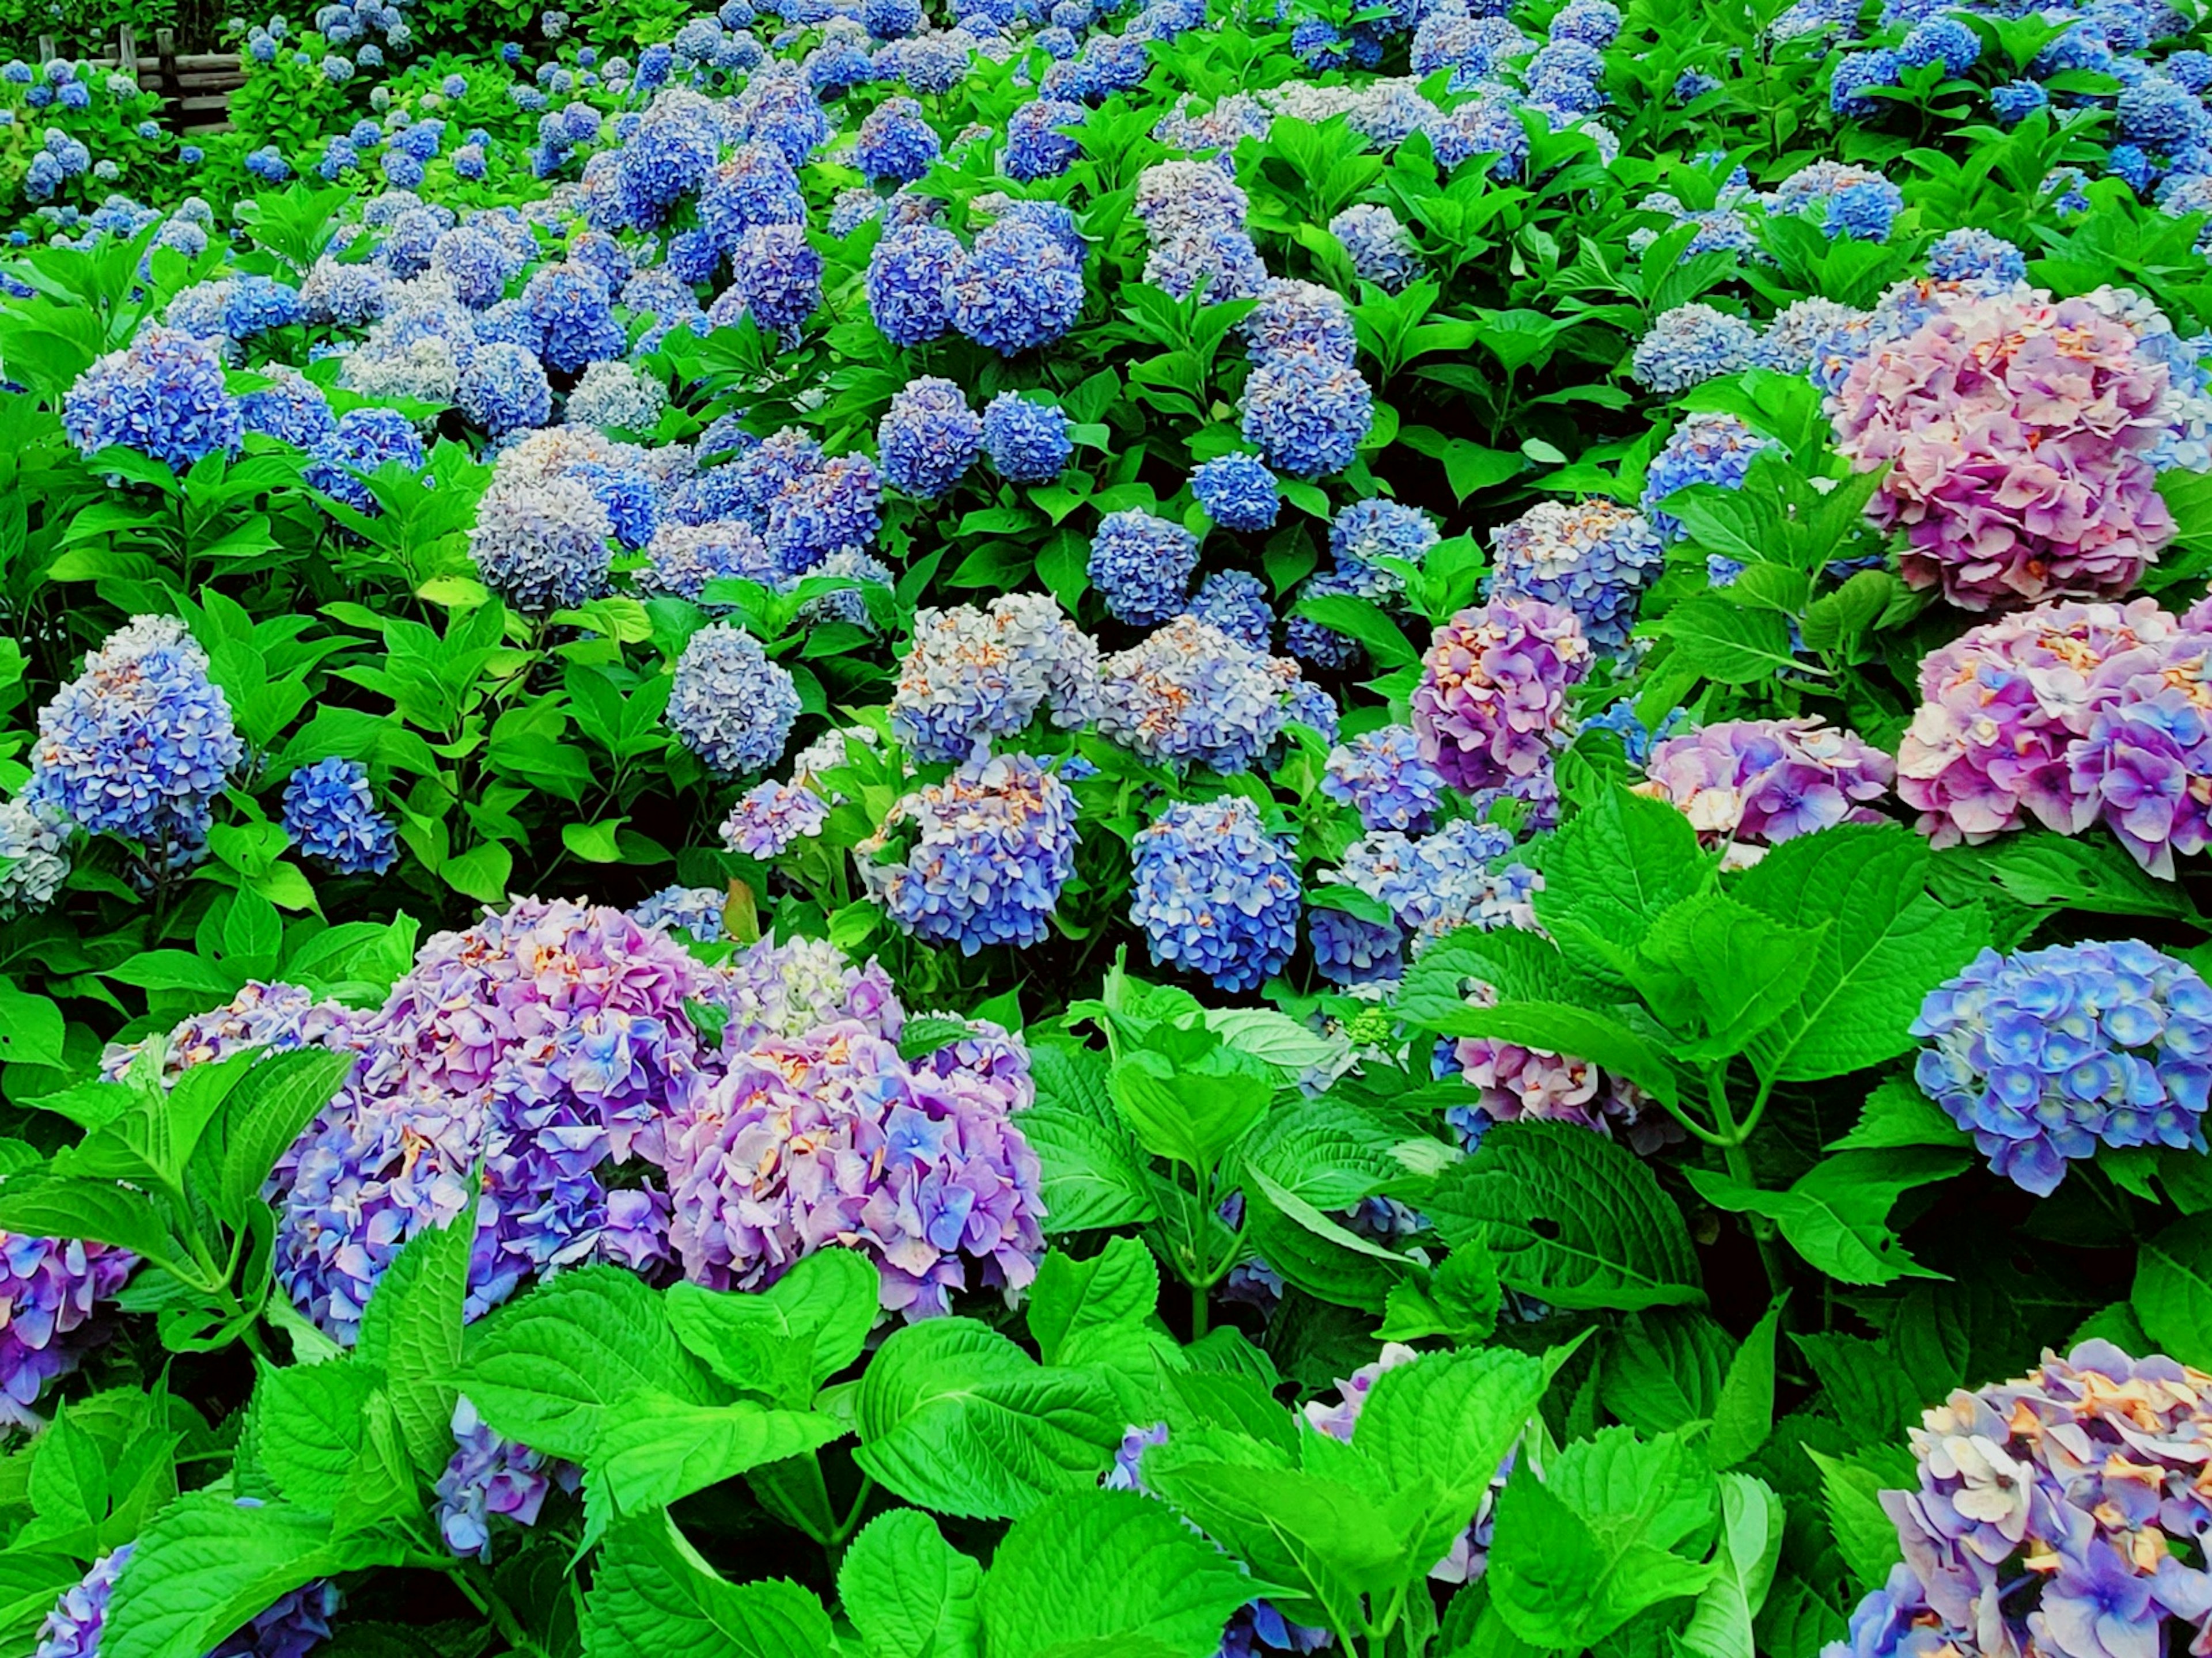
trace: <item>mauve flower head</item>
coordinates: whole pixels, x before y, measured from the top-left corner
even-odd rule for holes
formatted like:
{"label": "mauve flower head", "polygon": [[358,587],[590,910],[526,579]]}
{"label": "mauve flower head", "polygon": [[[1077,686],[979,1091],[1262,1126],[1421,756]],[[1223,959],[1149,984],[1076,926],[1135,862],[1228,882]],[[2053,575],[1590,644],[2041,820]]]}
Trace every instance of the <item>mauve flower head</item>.
{"label": "mauve flower head", "polygon": [[2139,349],[2135,334],[2085,300],[2057,301],[2008,294],[1953,301],[1904,338],[1879,344],[1856,364],[1829,404],[1838,448],[1860,471],[1890,465],[1868,512],[1877,524],[1905,531],[1903,574],[1916,587],[1941,585],[1947,598],[1966,610],[2013,608],[2049,598],[2118,597],[2133,587],[2175,531],[2146,452],[2158,443],[2169,370]]}
{"label": "mauve flower head", "polygon": [[[1478,1143],[1490,1123],[1529,1120],[1565,1122],[1626,1140],[1640,1153],[1654,1151],[1671,1138],[1672,1122],[1636,1084],[1610,1073],[1588,1060],[1489,1037],[1461,1037],[1449,1045],[1449,1062],[1480,1096],[1472,1107],[1450,1107],[1447,1117],[1468,1146]],[[1498,999],[1493,987],[1477,981],[1467,995],[1469,1006],[1494,1006]]]}
{"label": "mauve flower head", "polygon": [[1424,756],[1448,783],[1471,792],[1498,786],[1544,769],[1562,739],[1566,690],[1589,675],[1590,647],[1572,610],[1543,600],[1508,596],[1461,611],[1436,630],[1412,699],[1412,719]]}
{"label": "mauve flower head", "polygon": [[866,887],[902,932],[927,940],[956,944],[970,957],[987,944],[1031,945],[1044,941],[1060,890],[1073,872],[1077,835],[1074,798],[1060,778],[1027,755],[992,756],[980,749],[943,782],[924,785],[894,803],[873,836],[854,849]]}
{"label": "mauve flower head", "polygon": [[1492,532],[1498,563],[1490,587],[1491,596],[1517,595],[1564,605],[1578,617],[1585,637],[1596,647],[1616,653],[1626,646],[1638,596],[1664,564],[1663,542],[1643,513],[1613,502],[1595,500],[1578,503],[1542,502]]}
{"label": "mauve flower head", "polygon": [[39,734],[29,752],[32,776],[22,798],[32,805],[60,815],[90,834],[112,834],[146,847],[191,847],[204,841],[214,800],[245,755],[226,695],[209,680],[209,657],[174,618],[142,615],[88,655],[80,677],[64,684],[39,715]]}
{"label": "mauve flower head", "polygon": [[1921,1088],[1973,1137],[1995,1171],[2041,1197],[2057,1187],[2069,1160],[2087,1159],[2100,1145],[2206,1150],[2202,1121],[2212,1079],[2212,991],[2194,969],[2136,941],[2056,946],[2005,957],[1988,949],[1957,976],[1929,993],[1911,1031],[1927,1041],[1915,1070]]}
{"label": "mauve flower head", "polygon": [[1131,920],[1146,932],[1152,960],[1203,975],[1225,993],[1254,990],[1285,967],[1296,948],[1302,890],[1294,859],[1278,839],[1267,832],[1252,802],[1236,795],[1212,802],[1175,802],[1136,836]]}
{"label": "mauve flower head", "polygon": [[1922,702],[1899,744],[1897,793],[1920,813],[1919,827],[1936,847],[1978,842],[2021,826],[2027,815],[2062,833],[2074,833],[2096,814],[2095,797],[2077,787],[2069,757],[2073,744],[2088,736],[2101,710],[2118,701],[2130,683],[2148,675],[2158,684],[2181,626],[2149,598],[2124,604],[2060,603],[2043,605],[1978,626],[1923,660],[1919,677]]}
{"label": "mauve flower head", "polygon": [[1125,744],[1148,760],[1189,761],[1225,774],[1243,771],[1273,744],[1291,714],[1287,699],[1301,677],[1295,663],[1255,649],[1188,612],[1155,630],[1136,646],[1106,659],[1099,667],[1100,701],[1096,720],[1099,734]]}
{"label": "mauve flower head", "polygon": [[1004,1035],[978,1066],[961,1062],[957,1049],[908,1063],[891,1038],[850,1020],[819,1025],[798,1036],[768,1036],[732,1058],[727,1072],[671,1133],[672,1237],[688,1278],[711,1287],[754,1291],[775,1282],[798,1259],[830,1244],[859,1248],[878,1266],[883,1308],[910,1320],[949,1312],[953,1291],[996,1286],[1012,1303],[1032,1279],[1043,1249],[1040,1167],[1021,1130],[1018,1114],[1035,1100],[1024,1048]]}
{"label": "mauve flower head", "polygon": [[1001,596],[985,608],[966,605],[916,613],[912,646],[903,661],[890,704],[891,734],[913,756],[924,760],[963,760],[979,741],[1022,732],[1042,709],[1048,709],[1054,724],[1066,728],[1088,724],[1098,714],[1098,655],[1096,642],[1074,626],[1049,596],[1024,593]]}
{"label": "mauve flower head", "polygon": [[468,1291],[472,1316],[507,1298],[526,1277],[598,1259],[645,1268],[665,1254],[666,1199],[652,1182],[614,1184],[621,1164],[662,1160],[667,1121],[694,1099],[708,1072],[685,1002],[709,997],[713,975],[669,935],[617,910],[526,899],[464,931],[433,937],[380,1008],[328,1032],[320,1044],[361,1055],[349,1080],[280,1162],[270,1187],[279,1212],[276,1273],[296,1306],[342,1343],[354,1339],[362,1307],[404,1243],[425,1226],[464,1223],[471,1169],[483,1167]]}
{"label": "mauve flower head", "polygon": [[1870,804],[1886,794],[1896,774],[1893,759],[1850,732],[1830,727],[1815,715],[1789,719],[1721,721],[1657,743],[1650,753],[1644,792],[1672,802],[1709,842],[1768,847],[1842,823],[1878,823],[1884,820]]}
{"label": "mauve flower head", "polygon": [[26,1428],[33,1423],[29,1409],[49,1382],[72,1370],[100,1332],[92,1321],[100,1303],[112,1300],[138,1263],[137,1256],[110,1244],[0,1233],[0,1424]]}
{"label": "mauve flower head", "polygon": [[2094,811],[2142,867],[2161,878],[2174,878],[2174,857],[2201,853],[2212,840],[2212,732],[2205,719],[2212,697],[2205,671],[2212,635],[2187,635],[2170,648],[2158,688],[2136,681],[2119,700],[2099,708],[2087,735],[2072,744],[2069,755],[2071,788],[2080,804],[2076,817]]}
{"label": "mauve flower head", "polygon": [[1850,1641],[1830,1643],[1822,1658],[2030,1653],[2063,1658],[2147,1658],[2188,1642],[2212,1612],[2212,1576],[2198,1563],[2207,1503],[2199,1485],[2211,1376],[2159,1354],[2136,1360],[2107,1341],[2087,1340],[2063,1358],[2049,1351],[2029,1376],[1973,1391],[1957,1389],[1908,1434],[1917,1476],[1911,1489],[1881,1491],[1881,1504],[1897,1529],[1905,1558],[1851,1618]]}

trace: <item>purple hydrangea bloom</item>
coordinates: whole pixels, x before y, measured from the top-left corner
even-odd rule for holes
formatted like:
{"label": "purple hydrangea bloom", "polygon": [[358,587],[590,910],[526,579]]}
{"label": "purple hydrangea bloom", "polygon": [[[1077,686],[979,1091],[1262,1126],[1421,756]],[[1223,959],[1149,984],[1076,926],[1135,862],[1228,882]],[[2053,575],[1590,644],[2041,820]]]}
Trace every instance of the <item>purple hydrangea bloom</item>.
{"label": "purple hydrangea bloom", "polygon": [[1923,1090],[1973,1137],[1994,1171],[2041,1197],[2057,1188],[2070,1161],[2091,1157],[2100,1145],[2206,1150],[2203,1121],[2212,1078],[2212,992],[2195,969],[2137,941],[2060,945],[2005,957],[1987,949],[1960,975],[1929,993],[1911,1031],[1926,1041],[1915,1074]]}
{"label": "purple hydrangea bloom", "polygon": [[2198,656],[2194,672],[2170,668],[2167,677],[2187,675],[2183,683],[2165,683],[2154,690],[2133,685],[2125,699],[2099,709],[2086,737],[2069,748],[2070,787],[2078,802],[2077,819],[2093,812],[2111,829],[2142,868],[2164,879],[2174,878],[2174,856],[2195,854],[2212,841],[2212,823],[2204,797],[2212,780],[2212,734],[2204,716],[2202,659],[2212,639],[2188,636]]}
{"label": "purple hydrangea bloom", "polygon": [[927,501],[948,493],[975,464],[983,444],[983,421],[973,412],[957,383],[940,377],[920,377],[894,394],[877,431],[884,482],[908,495]]}
{"label": "purple hydrangea bloom", "polygon": [[800,839],[818,835],[826,823],[829,807],[823,797],[800,782],[784,783],[765,779],[739,797],[721,828],[721,838],[729,849],[763,860],[775,858]]}
{"label": "purple hydrangea bloom", "polygon": [[99,1304],[114,1297],[137,1264],[136,1256],[108,1244],[0,1233],[0,1308],[6,1315],[0,1329],[0,1421],[21,1428],[33,1424],[29,1410],[48,1382],[72,1370],[98,1333],[92,1321]]}
{"label": "purple hydrangea bloom", "polygon": [[1026,1054],[1017,1037],[956,1045],[911,1063],[900,1057],[895,1036],[843,1018],[791,1035],[766,1035],[732,1057],[726,1073],[671,1131],[672,1237],[689,1278],[714,1288],[755,1290],[775,1282],[796,1260],[830,1243],[858,1248],[878,1266],[883,1307],[911,1320],[950,1312],[951,1292],[976,1284],[999,1287],[1011,1302],[1033,1278],[1042,1248],[1040,1164],[1022,1133],[1018,1115],[1035,1100]]}
{"label": "purple hydrangea bloom", "polygon": [[522,1527],[533,1527],[552,1484],[545,1455],[496,1434],[483,1421],[465,1395],[457,1400],[452,1423],[457,1448],[436,1482],[439,1531],[455,1557],[489,1561],[493,1553],[494,1519],[506,1519]]}
{"label": "purple hydrangea bloom", "polygon": [[1097,716],[1098,703],[1097,645],[1070,623],[1053,599],[1040,594],[1012,594],[993,600],[987,610],[964,604],[944,610],[924,609],[915,616],[913,645],[902,663],[889,712],[894,737],[915,758],[963,761],[978,742],[1024,731],[1041,708],[1049,708],[1055,725],[1080,726]]}
{"label": "purple hydrangea bloom", "polygon": [[333,756],[293,771],[283,794],[283,827],[303,853],[326,861],[343,874],[385,873],[396,857],[396,830],[391,820],[378,811],[365,766]]}
{"label": "purple hydrangea bloom", "polygon": [[966,956],[988,944],[1032,945],[1048,937],[1050,914],[1073,868],[1077,840],[1074,799],[1060,778],[1027,755],[990,756],[980,750],[942,783],[925,785],[893,804],[874,836],[854,849],[866,887],[902,931],[925,939],[957,944]]}
{"label": "purple hydrangea bloom", "polygon": [[790,671],[768,659],[759,641],[733,623],[713,623],[693,635],[678,658],[665,718],[671,730],[714,772],[732,776],[764,769],[781,758],[800,708],[800,699]]}
{"label": "purple hydrangea bloom", "polygon": [[1294,859],[1265,829],[1251,801],[1237,795],[1211,802],[1175,802],[1135,837],[1132,921],[1146,933],[1152,960],[1203,975],[1224,993],[1253,991],[1285,965],[1297,947],[1302,890]]}
{"label": "purple hydrangea bloom", "polygon": [[39,734],[29,753],[33,774],[24,796],[30,804],[58,813],[90,834],[112,834],[149,847],[198,846],[204,838],[212,803],[245,755],[225,694],[209,680],[209,657],[173,617],[138,616],[88,656],[81,677],[64,684],[39,715]]}
{"label": "purple hydrangea bloom", "polygon": [[1656,576],[1664,562],[1663,544],[1648,520],[1638,512],[1610,501],[1591,501],[1574,504],[1542,502],[1492,533],[1498,563],[1491,585],[1492,596],[1518,595],[1564,605],[1576,614],[1586,638],[1596,647],[1616,653],[1626,647],[1640,593]]}
{"label": "purple hydrangea bloom", "polygon": [[854,152],[855,163],[872,182],[911,183],[924,177],[940,153],[940,143],[918,102],[908,97],[895,95],[870,112],[861,124]]}
{"label": "purple hydrangea bloom", "polygon": [[1587,677],[1592,658],[1574,612],[1547,601],[1508,596],[1460,612],[1436,630],[1412,699],[1413,726],[1420,737],[1422,754],[1449,783],[1470,792],[1498,786],[1547,768],[1561,737],[1566,689]]}
{"label": "purple hydrangea bloom", "polygon": [[764,537],[784,571],[795,575],[810,570],[840,551],[865,550],[881,528],[881,483],[873,465],[864,456],[857,453],[824,459],[784,485],[766,504]]}
{"label": "purple hydrangea bloom", "polygon": [[1089,580],[1104,598],[1109,612],[1121,621],[1139,626],[1160,623],[1181,610],[1200,556],[1197,538],[1182,525],[1136,508],[1106,513],[1094,535],[1087,568]]}
{"label": "purple hydrangea bloom", "polygon": [[[286,1594],[213,1649],[208,1658],[301,1658],[331,1633],[331,1622],[342,1603],[338,1589],[327,1580],[319,1580]],[[65,1592],[40,1627],[35,1658],[97,1658],[115,1582],[134,1552],[136,1543],[126,1543],[96,1560],[82,1582]]]}
{"label": "purple hydrangea bloom", "polygon": [[807,242],[802,225],[766,224],[750,227],[741,234],[732,253],[736,293],[741,295],[744,309],[762,328],[780,335],[793,332],[812,313],[820,301],[823,264],[822,255]]}
{"label": "purple hydrangea bloom", "polygon": [[1768,847],[1842,823],[1878,823],[1884,820],[1869,803],[1886,795],[1896,774],[1893,759],[1850,732],[1831,728],[1814,715],[1785,720],[1743,720],[1717,722],[1694,732],[1667,738],[1653,746],[1648,763],[1646,792],[1673,802],[1711,842]]}

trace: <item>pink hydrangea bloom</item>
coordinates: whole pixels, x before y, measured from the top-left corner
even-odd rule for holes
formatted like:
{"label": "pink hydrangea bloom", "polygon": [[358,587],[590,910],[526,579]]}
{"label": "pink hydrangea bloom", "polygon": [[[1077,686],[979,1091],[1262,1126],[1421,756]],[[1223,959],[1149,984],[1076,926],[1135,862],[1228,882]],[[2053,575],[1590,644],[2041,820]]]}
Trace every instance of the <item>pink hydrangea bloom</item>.
{"label": "pink hydrangea bloom", "polygon": [[2074,780],[2068,750],[2075,739],[2087,736],[2101,708],[2118,701],[2131,679],[2159,673],[2180,625],[2148,598],[2125,604],[2061,602],[1978,626],[1923,660],[1919,676],[1923,701],[1899,748],[1897,793],[1920,813],[1919,826],[1936,847],[1978,842],[2022,826],[2025,813],[2050,828],[2069,834],[2085,824],[2085,794]]}
{"label": "pink hydrangea bloom", "polygon": [[1867,804],[1886,794],[1895,775],[1895,762],[1850,732],[1828,726],[1816,717],[1723,721],[1656,744],[1648,762],[1645,793],[1669,800],[1686,813],[1694,829],[1713,841],[1769,846],[1844,822],[1878,823],[1881,817]]}
{"label": "pink hydrangea bloom", "polygon": [[1450,783],[1472,793],[1530,777],[1546,767],[1559,739],[1566,690],[1589,674],[1591,650],[1575,613],[1564,606],[1536,599],[1508,596],[1461,611],[1436,630],[1412,699],[1412,722],[1419,739],[1421,756]]}
{"label": "pink hydrangea bloom", "polygon": [[2057,598],[2112,598],[2126,593],[2175,532],[2147,453],[2158,442],[2168,369],[2139,349],[2135,333],[2084,300],[2055,301],[2016,293],[1954,300],[1905,337],[1880,344],[1857,362],[1828,404],[1839,448],[1861,471],[1892,466],[1869,508],[1876,523],[1905,529],[1903,574],[1914,586],[1941,586],[1949,601],[1971,610],[2010,608]]}

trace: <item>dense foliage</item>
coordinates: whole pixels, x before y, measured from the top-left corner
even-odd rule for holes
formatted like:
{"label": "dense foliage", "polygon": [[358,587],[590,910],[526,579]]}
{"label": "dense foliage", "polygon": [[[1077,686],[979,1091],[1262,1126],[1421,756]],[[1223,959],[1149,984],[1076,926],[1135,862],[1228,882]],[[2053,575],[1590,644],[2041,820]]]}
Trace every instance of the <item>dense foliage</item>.
{"label": "dense foliage", "polygon": [[2212,1643],[2212,924],[2201,908],[2212,836],[2212,54],[2179,0],[1935,3],[1243,0],[727,0],[712,15],[632,0],[573,18],[494,0],[334,3],[229,25],[250,71],[228,134],[180,145],[147,94],[70,58],[0,71],[0,1645],[26,1658],[820,1658],[1528,1657],[2147,1658]]}

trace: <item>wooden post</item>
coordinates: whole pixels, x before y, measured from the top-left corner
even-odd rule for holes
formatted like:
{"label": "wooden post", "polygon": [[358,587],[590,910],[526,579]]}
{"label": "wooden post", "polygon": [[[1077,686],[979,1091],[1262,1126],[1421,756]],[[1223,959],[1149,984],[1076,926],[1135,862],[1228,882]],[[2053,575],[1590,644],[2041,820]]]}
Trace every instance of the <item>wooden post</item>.
{"label": "wooden post", "polygon": [[158,90],[163,100],[163,114],[173,131],[180,129],[179,112],[177,106],[180,98],[176,61],[174,31],[163,27],[155,30]]}
{"label": "wooden post", "polygon": [[42,34],[38,37],[38,47],[40,64],[53,61],[56,56],[55,44],[52,35]]}
{"label": "wooden post", "polygon": [[117,40],[118,72],[137,83],[138,74],[136,36],[132,26],[126,22],[119,25]]}

